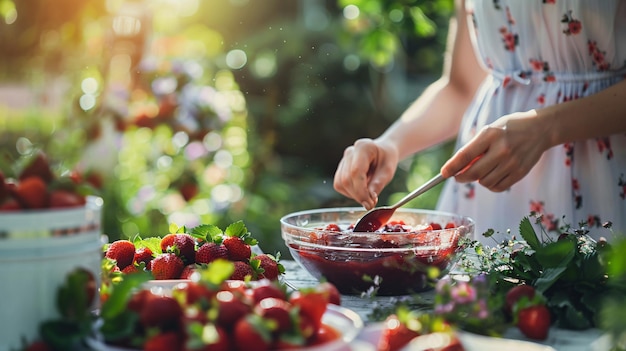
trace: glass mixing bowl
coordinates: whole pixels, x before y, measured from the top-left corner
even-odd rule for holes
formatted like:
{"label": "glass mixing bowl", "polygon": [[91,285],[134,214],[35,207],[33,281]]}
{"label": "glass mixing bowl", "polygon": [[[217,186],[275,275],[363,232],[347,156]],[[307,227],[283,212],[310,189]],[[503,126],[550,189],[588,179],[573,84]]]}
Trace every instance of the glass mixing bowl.
{"label": "glass mixing bowl", "polygon": [[291,213],[280,219],[282,237],[292,256],[302,267],[319,280],[326,280],[334,284],[342,294],[355,295],[375,288],[376,295],[403,295],[430,290],[441,276],[445,275],[456,260],[459,248],[459,239],[474,236],[474,222],[471,218],[444,212],[416,209],[398,209],[387,224],[377,232],[353,233],[350,228],[365,212],[362,208],[324,208]]}

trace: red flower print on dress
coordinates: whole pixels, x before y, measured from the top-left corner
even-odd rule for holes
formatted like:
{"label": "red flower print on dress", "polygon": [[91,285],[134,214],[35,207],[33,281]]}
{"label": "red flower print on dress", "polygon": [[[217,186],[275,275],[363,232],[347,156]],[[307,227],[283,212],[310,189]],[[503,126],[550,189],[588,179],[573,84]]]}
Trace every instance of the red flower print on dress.
{"label": "red flower print on dress", "polygon": [[503,80],[502,85],[503,88],[505,88],[509,85],[512,80],[512,79],[510,75],[506,75]]}
{"label": "red flower print on dress", "polygon": [[541,220],[542,224],[547,231],[557,231],[559,227],[558,222],[559,224],[559,220],[555,218],[554,214],[548,213],[541,215]]}
{"label": "red flower print on dress", "polygon": [[515,51],[515,47],[517,46],[519,42],[519,38],[517,34],[515,33],[510,32],[506,27],[501,27],[499,31],[501,34],[502,40],[504,44],[504,48],[508,51],[512,51],[511,52]]}
{"label": "red flower print on dress", "polygon": [[564,145],[563,143],[565,150],[565,157],[566,155],[565,161],[565,165],[569,167],[570,166],[571,166],[573,159],[573,154],[574,150],[573,143],[565,143]]}
{"label": "red flower print on dress", "polygon": [[531,66],[533,70],[539,72],[544,71],[544,66],[547,65],[547,62],[537,59],[530,59],[529,61]]}
{"label": "red flower print on dress", "polygon": [[530,204],[530,211],[533,212],[538,213],[540,214],[544,212],[544,203],[541,201],[532,201],[531,199]]}
{"label": "red flower print on dress", "polygon": [[608,138],[599,138],[597,139],[596,139],[599,152],[603,154],[606,150],[606,156],[607,160],[611,160],[613,157],[613,151],[611,147],[610,139]]}
{"label": "red flower print on dress", "polygon": [[580,194],[580,185],[578,179],[574,178],[572,180],[572,191],[574,199],[575,204],[575,208],[578,209],[582,206],[582,197]]}
{"label": "red flower print on dress", "polygon": [[533,71],[538,72],[543,72],[544,75],[543,80],[546,82],[554,82],[556,81],[556,77],[554,75],[550,70],[549,62],[538,59],[530,59],[529,62],[531,67]]}
{"label": "red flower print on dress", "polygon": [[541,105],[545,104],[545,94],[540,94],[537,98],[537,102]]}
{"label": "red flower print on dress", "polygon": [[600,227],[602,224],[600,217],[597,215],[589,214],[587,218],[587,225],[590,227]]}
{"label": "red flower print on dress", "polygon": [[606,71],[610,69],[610,63],[605,61],[605,52],[600,50],[597,45],[597,41],[588,40],[588,46],[589,54],[592,58],[594,65],[598,71]]}
{"label": "red flower print on dress", "polygon": [[562,31],[567,35],[575,35],[580,33],[582,29],[582,23],[578,20],[572,17],[572,12],[571,10],[566,14],[564,14],[562,18],[561,23],[565,23],[567,24],[567,28]]}
{"label": "red flower print on dress", "polygon": [[622,199],[626,199],[626,179],[624,179],[624,174],[621,174],[618,183],[618,187],[620,188],[620,192],[619,194]]}
{"label": "red flower print on dress", "polygon": [[554,218],[554,214],[550,213],[546,213],[545,209],[545,205],[543,201],[536,201],[530,200],[530,210],[531,214],[536,215],[541,222],[543,227],[548,231],[556,231],[559,227],[559,220]]}
{"label": "red flower print on dress", "polygon": [[556,0],[543,0],[543,3],[546,4],[555,4],[556,2]]}

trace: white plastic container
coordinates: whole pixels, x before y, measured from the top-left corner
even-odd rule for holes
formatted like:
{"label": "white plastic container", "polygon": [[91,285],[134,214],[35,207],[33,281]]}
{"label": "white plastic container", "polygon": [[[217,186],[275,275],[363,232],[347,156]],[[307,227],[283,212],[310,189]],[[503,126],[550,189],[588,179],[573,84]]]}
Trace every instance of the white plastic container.
{"label": "white plastic container", "polygon": [[79,208],[13,212],[0,212],[0,351],[7,351],[20,348],[23,337],[32,342],[38,335],[38,327],[42,321],[59,317],[56,307],[57,289],[64,281],[68,273],[80,266],[92,272],[99,287],[103,242],[101,236],[101,216],[103,201],[98,197],[89,197],[85,206]]}

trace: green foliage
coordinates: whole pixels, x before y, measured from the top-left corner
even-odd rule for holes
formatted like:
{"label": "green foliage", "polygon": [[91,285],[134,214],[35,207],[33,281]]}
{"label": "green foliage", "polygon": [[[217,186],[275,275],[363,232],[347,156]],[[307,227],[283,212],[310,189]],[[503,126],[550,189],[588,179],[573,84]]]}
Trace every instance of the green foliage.
{"label": "green foliage", "polygon": [[[101,193],[104,200],[103,232],[111,239],[166,235],[172,222],[188,225],[210,224],[221,227],[242,219],[266,252],[279,252],[289,256],[280,238],[279,217],[297,210],[331,206],[358,205],[333,191],[332,175],[345,147],[361,136],[376,137],[396,118],[424,84],[401,96],[390,96],[399,76],[428,80],[441,69],[448,17],[452,14],[452,1],[341,1],[315,4],[315,10],[325,15],[327,26],[311,29],[303,20],[300,2],[268,1],[243,4],[200,2],[196,14],[177,15],[178,7],[165,3],[152,7],[151,38],[154,44],[143,46],[144,32],[126,41],[109,34],[104,15],[114,16],[124,2],[108,4],[106,13],[103,1],[80,4],[38,27],[36,19],[52,5],[36,0],[29,13],[21,2],[8,0],[18,11],[19,28],[37,28],[32,38],[51,38],[69,28],[73,31],[58,42],[34,41],[48,44],[29,48],[41,61],[19,61],[29,74],[16,76],[19,82],[39,93],[59,77],[70,87],[63,91],[59,106],[37,103],[22,110],[0,105],[0,126],[4,127],[0,145],[9,160],[38,147],[69,168],[78,165],[86,172],[96,171],[104,178]],[[437,149],[401,166],[394,180],[379,197],[382,204],[429,178],[438,169],[450,149]],[[156,48],[158,52],[140,51],[129,57],[134,73],[131,84],[120,91],[112,61],[116,43],[145,49]],[[191,104],[191,120],[180,118],[180,104],[173,107],[167,103],[184,98],[184,90],[209,88],[223,105],[217,106],[198,99]],[[83,109],[80,105],[85,78],[97,82],[95,107]],[[240,69],[229,68],[224,61],[230,49],[243,49],[249,63]],[[439,192],[433,191],[415,201],[416,207],[433,208]],[[359,5],[361,16],[356,20],[347,20],[343,15],[344,6]],[[197,185],[197,195],[189,199],[182,198],[182,187],[189,184]],[[166,94],[152,89],[160,83],[175,83],[174,90]],[[200,146],[211,150],[200,157],[190,158],[188,154]],[[230,119],[221,119],[220,106],[229,112]],[[2,16],[10,16],[10,9],[2,7]],[[357,56],[357,66],[345,65]],[[225,157],[231,164],[220,163]],[[54,68],[45,64],[55,61]]]}
{"label": "green foliage", "polygon": [[486,272],[498,282],[496,294],[505,295],[513,284],[525,283],[533,286],[544,295],[556,325],[562,328],[578,330],[598,327],[602,297],[609,294],[626,291],[608,283],[610,260],[608,254],[609,250],[605,242],[597,242],[588,236],[584,228],[572,229],[568,226],[561,227],[561,234],[557,239],[546,234],[540,224],[541,217],[537,217],[537,224],[542,230],[542,235],[538,236],[529,218],[522,219],[519,229],[522,240],[511,239],[504,243],[489,248],[477,242],[468,243],[466,254],[462,256],[462,265],[472,271]]}

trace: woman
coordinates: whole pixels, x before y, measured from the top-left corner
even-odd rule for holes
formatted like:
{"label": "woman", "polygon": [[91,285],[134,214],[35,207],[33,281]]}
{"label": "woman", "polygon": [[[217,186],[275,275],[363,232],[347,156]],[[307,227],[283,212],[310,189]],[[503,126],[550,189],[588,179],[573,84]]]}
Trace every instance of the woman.
{"label": "woman", "polygon": [[427,88],[424,92],[389,129],[376,139],[360,139],[346,149],[335,174],[334,186],[337,191],[356,200],[368,210],[376,205],[377,195],[392,179],[399,160],[456,136],[458,150],[440,170],[447,179],[437,209],[471,216],[476,222],[477,240],[489,228],[504,235],[509,228],[515,233],[520,220],[534,211],[541,215],[545,229],[554,230],[567,223],[575,227],[586,221],[593,237],[607,236],[607,230],[597,230],[606,222],[612,222],[614,233],[626,234],[626,77],[626,0],[542,0],[529,1],[507,0],[468,0],[456,2],[456,21],[451,22],[448,56],[442,77]]}

